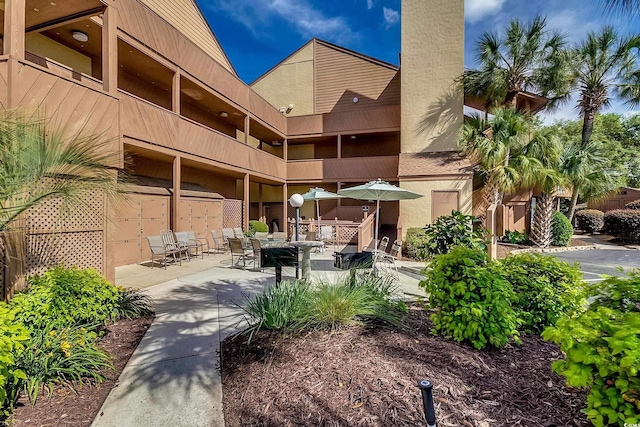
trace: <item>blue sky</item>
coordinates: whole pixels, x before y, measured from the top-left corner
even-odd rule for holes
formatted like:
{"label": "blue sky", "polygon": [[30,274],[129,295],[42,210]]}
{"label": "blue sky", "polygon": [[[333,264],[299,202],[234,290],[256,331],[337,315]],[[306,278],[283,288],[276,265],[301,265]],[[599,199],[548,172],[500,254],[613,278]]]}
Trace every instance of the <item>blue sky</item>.
{"label": "blue sky", "polygon": [[[212,28],[240,76],[245,82],[250,83],[312,38],[317,37],[397,65],[400,49],[400,0],[197,0]],[[537,14],[547,15],[549,27],[564,32],[571,41],[579,41],[588,31],[596,31],[604,25],[614,25],[621,33],[640,32],[640,19],[629,20],[624,16],[614,16],[603,12],[600,0],[465,0],[465,66],[474,67],[474,43],[485,30],[500,31],[510,19],[517,18],[528,20]],[[545,121],[549,122],[557,118],[578,118],[572,102],[551,114],[546,114]],[[615,101],[609,111],[628,113],[629,108]]]}

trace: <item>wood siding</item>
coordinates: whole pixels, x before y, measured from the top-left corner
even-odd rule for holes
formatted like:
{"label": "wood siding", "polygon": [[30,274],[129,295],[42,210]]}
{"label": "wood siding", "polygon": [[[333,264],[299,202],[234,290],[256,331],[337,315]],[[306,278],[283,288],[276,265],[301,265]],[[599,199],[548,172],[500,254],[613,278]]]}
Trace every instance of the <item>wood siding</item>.
{"label": "wood siding", "polygon": [[[336,48],[317,41],[315,48],[315,114],[351,110],[358,110],[400,104],[400,80],[398,70],[390,66],[386,66],[376,61],[366,59],[360,56]],[[353,102],[354,97],[358,97],[358,103]]]}
{"label": "wood siding", "polygon": [[288,118],[287,131],[289,137],[308,135],[330,134],[371,131],[388,130],[399,130],[400,126],[400,106],[388,106],[386,107],[365,109],[353,111],[344,111],[337,114],[320,114],[305,116],[292,117]]}
{"label": "wood siding", "polygon": [[292,161],[287,163],[287,169],[288,173],[287,180],[301,182],[338,181],[365,182],[379,178],[387,180],[393,180],[397,179],[398,167],[398,156],[379,156],[377,157],[368,157],[333,159]]}

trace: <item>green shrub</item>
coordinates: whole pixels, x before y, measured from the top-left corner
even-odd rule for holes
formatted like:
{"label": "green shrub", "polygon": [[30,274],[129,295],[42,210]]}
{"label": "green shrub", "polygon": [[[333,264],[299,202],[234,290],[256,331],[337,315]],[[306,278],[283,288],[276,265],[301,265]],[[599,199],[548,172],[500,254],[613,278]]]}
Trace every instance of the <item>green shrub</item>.
{"label": "green shrub", "polygon": [[579,312],[584,302],[582,295],[582,274],[577,266],[572,266],[553,257],[526,253],[511,256],[501,261],[502,267],[502,276],[512,285],[517,297],[514,306],[517,315],[522,323],[521,330],[528,333],[541,333],[545,327],[554,325],[559,317],[565,314],[570,314]]}
{"label": "green shrub", "polygon": [[564,360],[553,362],[553,369],[565,377],[570,386],[591,389],[587,398],[586,415],[596,427],[608,425],[634,425],[640,422],[640,360],[640,275],[636,273],[627,278],[610,277],[597,284],[590,285],[585,295],[591,303],[583,313],[573,317],[568,316],[560,318],[555,327],[548,328],[542,335],[545,339],[559,344],[566,356]]}
{"label": "green shrub", "polygon": [[473,224],[475,217],[469,215],[465,215],[460,212],[454,211],[452,215],[439,217],[434,223],[425,227],[425,235],[427,239],[426,251],[429,256],[448,253],[453,247],[462,246],[474,249],[486,249],[486,244],[483,239],[480,231],[474,229]]}
{"label": "green shrub", "polygon": [[514,231],[506,230],[505,235],[502,239],[503,242],[512,244],[516,244],[520,245],[528,243],[528,236],[524,233],[518,231]]}
{"label": "green shrub", "polygon": [[554,211],[553,215],[552,224],[552,240],[551,244],[554,246],[567,246],[570,244],[573,233],[573,228],[571,223],[565,215],[558,211]]}
{"label": "green shrub", "polygon": [[428,307],[437,311],[430,317],[434,323],[434,332],[452,338],[457,342],[467,341],[480,350],[488,344],[498,347],[504,346],[511,338],[518,339],[516,311],[510,305],[516,298],[511,285],[500,276],[499,270],[489,263],[487,255],[483,251],[470,249],[465,247],[455,247],[450,253],[435,257],[425,280],[419,283],[429,295]]}
{"label": "green shrub", "polygon": [[625,205],[625,209],[638,210],[640,210],[640,200],[636,200],[634,201],[629,203]]}
{"label": "green shrub", "polygon": [[262,222],[255,220],[250,220],[249,223],[249,229],[248,229],[246,234],[249,236],[254,236],[256,232],[266,232],[270,231],[268,225]]}
{"label": "green shrub", "polygon": [[91,327],[86,328],[78,326],[67,328],[55,329],[51,324],[42,328],[38,328],[31,331],[31,338],[26,348],[17,359],[17,365],[26,375],[23,387],[31,402],[35,405],[40,389],[45,386],[50,395],[54,384],[64,384],[73,389],[73,382],[86,378],[91,378],[100,383],[104,378],[99,374],[99,370],[108,367],[112,367],[109,356],[96,346],[97,333],[91,331]]}
{"label": "green shrub", "polygon": [[153,306],[151,298],[142,291],[138,289],[127,288],[120,286],[117,287],[118,295],[118,301],[116,305],[116,315],[119,319],[123,318],[130,319],[143,317],[151,315],[153,312]]}
{"label": "green shrub", "polygon": [[575,215],[577,227],[587,233],[593,233],[601,230],[604,226],[604,213],[601,211],[593,209],[588,209],[586,210],[578,211]]}
{"label": "green shrub", "polygon": [[427,260],[430,256],[428,248],[429,238],[426,234],[426,230],[423,228],[409,228],[405,237],[403,254],[410,258],[422,261]]}
{"label": "green shrub", "polygon": [[251,326],[251,332],[256,331],[262,328],[268,329],[285,330],[291,328],[293,324],[297,322],[302,318],[307,306],[309,302],[311,291],[308,284],[303,281],[283,281],[277,286],[273,286],[252,298],[248,302],[246,310],[251,318],[249,322]]}
{"label": "green shrub", "polygon": [[16,358],[21,354],[24,349],[25,343],[29,337],[28,331],[20,324],[15,322],[16,310],[11,308],[5,304],[0,304],[0,415],[8,415],[8,412],[12,409],[15,398],[16,389],[13,385],[17,384],[26,377],[23,371],[16,367]]}
{"label": "green shrub", "polygon": [[18,309],[17,320],[21,322],[30,330],[36,330],[51,325],[55,327],[66,327],[76,325],[92,324],[103,325],[117,317],[118,290],[94,269],[83,270],[76,267],[57,267],[40,276],[36,276],[30,279],[30,288],[25,292],[16,295],[11,302],[12,306]]}
{"label": "green shrub", "polygon": [[609,211],[604,214],[604,220],[607,231],[613,236],[620,239],[624,242],[629,243],[635,243],[640,242],[640,210],[624,209],[626,210],[615,210]]}

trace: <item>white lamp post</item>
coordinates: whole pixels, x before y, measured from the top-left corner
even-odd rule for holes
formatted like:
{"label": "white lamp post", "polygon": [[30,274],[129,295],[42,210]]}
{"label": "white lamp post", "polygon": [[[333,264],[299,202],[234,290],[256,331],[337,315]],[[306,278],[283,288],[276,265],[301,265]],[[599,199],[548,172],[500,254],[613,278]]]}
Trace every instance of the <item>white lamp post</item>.
{"label": "white lamp post", "polygon": [[[289,202],[291,206],[295,208],[295,242],[299,241],[299,216],[300,207],[302,207],[304,203],[304,199],[301,194],[295,193],[290,197]],[[299,269],[296,265],[296,279],[300,278],[299,277]]]}

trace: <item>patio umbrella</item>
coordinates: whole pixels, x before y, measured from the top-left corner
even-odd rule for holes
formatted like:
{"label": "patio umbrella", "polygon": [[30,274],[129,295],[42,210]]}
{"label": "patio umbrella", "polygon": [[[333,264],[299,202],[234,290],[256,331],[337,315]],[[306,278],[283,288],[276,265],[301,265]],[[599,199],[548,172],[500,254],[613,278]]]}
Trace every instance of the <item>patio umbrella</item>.
{"label": "patio umbrella", "polygon": [[340,198],[344,197],[334,193],[330,192],[323,189],[323,188],[316,187],[311,189],[306,193],[302,195],[304,200],[315,200],[316,205],[317,221],[317,232],[319,233],[320,229],[319,224],[319,200],[327,200]]}
{"label": "patio umbrella", "polygon": [[401,188],[379,179],[365,184],[349,188],[342,189],[338,191],[339,195],[355,199],[368,200],[376,200],[377,204],[376,214],[375,237],[375,248],[377,248],[378,242],[379,215],[380,201],[392,201],[416,199],[424,196]]}

